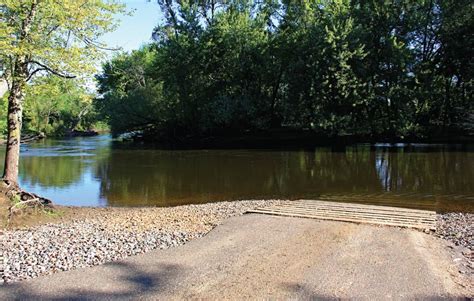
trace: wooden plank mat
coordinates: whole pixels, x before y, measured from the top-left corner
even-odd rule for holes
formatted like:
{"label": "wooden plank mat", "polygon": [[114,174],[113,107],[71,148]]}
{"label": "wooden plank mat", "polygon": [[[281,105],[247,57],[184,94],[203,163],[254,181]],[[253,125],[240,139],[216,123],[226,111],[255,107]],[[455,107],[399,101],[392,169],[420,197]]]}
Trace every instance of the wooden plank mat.
{"label": "wooden plank mat", "polygon": [[327,220],[343,221],[359,223],[366,223],[395,226],[414,228],[435,230],[436,222],[436,212],[432,211],[383,206],[323,201],[319,200],[298,200],[296,201],[287,201],[277,205],[246,211],[249,213],[255,213],[297,217],[311,218]]}

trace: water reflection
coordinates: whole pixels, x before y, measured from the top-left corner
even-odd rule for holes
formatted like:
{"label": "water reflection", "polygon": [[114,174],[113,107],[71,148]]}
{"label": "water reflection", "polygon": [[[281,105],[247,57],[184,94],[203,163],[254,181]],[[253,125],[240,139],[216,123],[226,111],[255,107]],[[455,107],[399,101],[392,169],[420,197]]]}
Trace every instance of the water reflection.
{"label": "water reflection", "polygon": [[437,194],[461,194],[463,193],[472,194],[474,190],[474,154],[470,152],[453,151],[444,149],[440,149],[434,152],[425,150],[409,151],[407,152],[402,149],[397,151],[392,151],[389,149],[377,149],[375,163],[379,180],[384,190],[388,192],[419,192]]}
{"label": "water reflection", "polygon": [[37,157],[26,156],[21,159],[20,172],[23,183],[27,185],[35,185],[47,187],[54,187],[58,188],[65,187],[81,179],[81,177],[87,164],[82,157],[62,156],[58,156],[44,157],[39,160]]}
{"label": "water reflection", "polygon": [[457,210],[474,211],[474,151],[464,148],[447,148],[443,146],[404,146],[400,147],[359,145],[340,149],[322,148],[301,151],[259,150],[157,150],[115,147],[108,136],[63,140],[48,140],[22,147],[22,156],[20,168],[20,182],[25,188],[46,196],[61,204],[72,205],[113,206],[172,205],[234,199],[261,198],[302,198],[331,197],[353,201],[382,202],[389,199],[395,203],[411,206],[429,206],[438,210]]}

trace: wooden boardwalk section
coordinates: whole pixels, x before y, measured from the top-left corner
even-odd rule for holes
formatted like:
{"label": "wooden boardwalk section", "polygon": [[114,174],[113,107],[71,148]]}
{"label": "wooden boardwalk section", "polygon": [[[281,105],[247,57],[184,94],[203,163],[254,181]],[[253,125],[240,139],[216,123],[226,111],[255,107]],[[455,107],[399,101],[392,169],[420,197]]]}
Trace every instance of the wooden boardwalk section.
{"label": "wooden boardwalk section", "polygon": [[319,200],[299,200],[295,201],[287,201],[277,205],[246,211],[249,213],[255,213],[285,216],[309,218],[360,223],[366,223],[393,226],[423,229],[435,230],[436,222],[436,212],[432,211],[383,206],[359,204],[323,201]]}

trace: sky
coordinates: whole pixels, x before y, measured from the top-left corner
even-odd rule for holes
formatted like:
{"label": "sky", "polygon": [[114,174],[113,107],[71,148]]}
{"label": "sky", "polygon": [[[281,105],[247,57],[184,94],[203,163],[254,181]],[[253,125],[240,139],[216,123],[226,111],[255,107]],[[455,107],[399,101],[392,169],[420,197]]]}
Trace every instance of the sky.
{"label": "sky", "polygon": [[106,43],[108,47],[115,48],[119,47],[126,51],[137,49],[142,45],[150,41],[153,28],[157,25],[162,15],[159,10],[159,7],[155,0],[122,0],[121,2],[125,4],[127,11],[132,11],[132,16],[122,15],[117,16],[117,18],[120,22],[118,28],[113,32],[107,34],[102,37],[102,40]]}

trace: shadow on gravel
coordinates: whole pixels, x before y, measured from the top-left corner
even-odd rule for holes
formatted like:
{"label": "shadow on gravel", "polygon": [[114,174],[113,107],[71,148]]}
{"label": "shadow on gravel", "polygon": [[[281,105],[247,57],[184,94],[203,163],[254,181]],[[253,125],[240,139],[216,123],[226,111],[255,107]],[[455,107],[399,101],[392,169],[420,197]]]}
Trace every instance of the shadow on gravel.
{"label": "shadow on gravel", "polygon": [[67,286],[79,288],[75,289],[70,289],[66,291],[59,291],[55,288],[51,287],[47,290],[43,289],[40,293],[29,291],[29,287],[28,282],[8,285],[2,289],[10,290],[7,294],[7,300],[77,300],[120,299],[132,300],[146,296],[148,292],[160,293],[167,284],[171,284],[184,269],[179,265],[163,264],[154,267],[155,272],[151,273],[143,271],[138,267],[133,264],[121,262],[107,264],[109,268],[116,270],[114,278],[106,281],[99,279],[98,282],[105,285],[99,286],[93,284],[91,289],[86,288],[88,284],[78,283]]}

